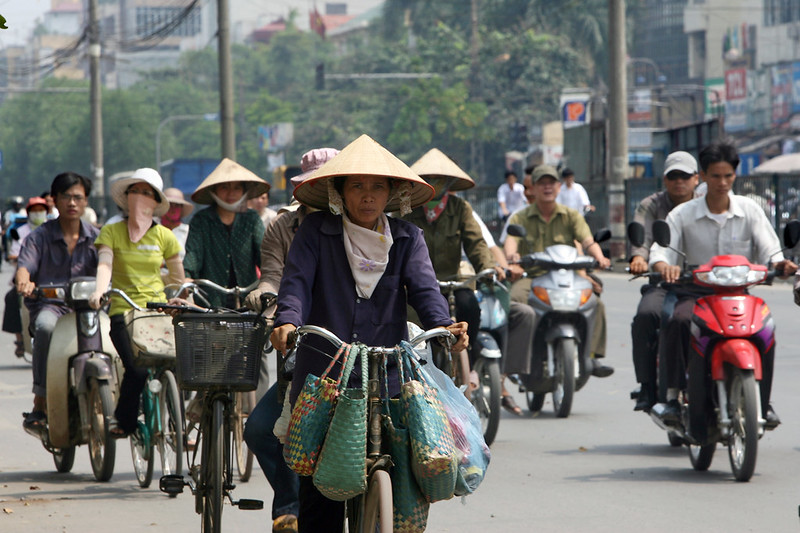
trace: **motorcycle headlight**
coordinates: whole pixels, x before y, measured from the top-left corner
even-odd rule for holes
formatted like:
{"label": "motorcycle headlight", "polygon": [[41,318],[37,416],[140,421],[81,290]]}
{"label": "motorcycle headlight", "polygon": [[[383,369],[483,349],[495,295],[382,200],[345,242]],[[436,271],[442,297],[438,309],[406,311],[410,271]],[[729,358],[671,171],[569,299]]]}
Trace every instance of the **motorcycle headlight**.
{"label": "motorcycle headlight", "polygon": [[88,300],[95,290],[96,286],[95,280],[84,280],[73,282],[70,287],[70,295],[72,300]]}
{"label": "motorcycle headlight", "polygon": [[735,266],[717,266],[708,271],[694,273],[698,281],[706,284],[727,287],[745,286],[761,282],[766,278],[766,271],[760,270],[751,270],[748,265],[739,265]]}
{"label": "motorcycle headlight", "polygon": [[553,289],[548,291],[549,298],[551,307],[555,310],[564,310],[564,311],[577,309],[581,303],[582,298],[582,290]]}

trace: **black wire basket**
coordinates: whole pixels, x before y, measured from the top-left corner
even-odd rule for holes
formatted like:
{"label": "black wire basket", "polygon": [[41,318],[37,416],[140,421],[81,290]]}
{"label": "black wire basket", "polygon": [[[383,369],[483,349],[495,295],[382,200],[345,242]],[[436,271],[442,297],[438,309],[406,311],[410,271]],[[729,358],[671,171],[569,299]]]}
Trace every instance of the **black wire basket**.
{"label": "black wire basket", "polygon": [[259,315],[230,313],[201,314],[183,313],[174,318],[177,363],[177,379],[181,388],[187,390],[216,390],[247,391],[256,389],[258,382],[262,352],[265,346],[268,331],[265,319]]}

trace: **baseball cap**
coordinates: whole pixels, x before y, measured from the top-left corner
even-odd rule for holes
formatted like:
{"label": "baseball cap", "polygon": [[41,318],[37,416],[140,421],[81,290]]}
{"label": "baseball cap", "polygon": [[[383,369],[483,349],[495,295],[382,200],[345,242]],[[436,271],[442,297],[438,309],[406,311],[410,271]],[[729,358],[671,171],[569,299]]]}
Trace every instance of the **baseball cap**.
{"label": "baseball cap", "polygon": [[668,155],[665,161],[665,167],[664,174],[665,176],[671,172],[677,170],[692,175],[698,173],[696,160],[690,153],[683,151],[676,151]]}
{"label": "baseball cap", "polygon": [[532,180],[534,184],[544,177],[549,176],[559,181],[559,174],[557,170],[553,167],[549,165],[539,165],[533,170],[532,175]]}

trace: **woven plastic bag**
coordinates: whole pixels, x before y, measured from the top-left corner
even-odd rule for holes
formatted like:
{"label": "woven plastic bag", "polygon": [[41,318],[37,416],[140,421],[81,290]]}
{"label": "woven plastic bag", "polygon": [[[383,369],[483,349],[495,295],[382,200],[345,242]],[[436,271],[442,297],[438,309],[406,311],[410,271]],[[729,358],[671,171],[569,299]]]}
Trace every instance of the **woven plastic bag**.
{"label": "woven plastic bag", "polygon": [[[319,456],[313,478],[314,485],[325,497],[337,501],[344,501],[364,493],[367,487],[366,455],[367,435],[367,405],[368,355],[365,345],[355,344],[349,356],[353,360],[360,356],[361,364],[362,387],[358,388],[344,388],[339,395],[334,408],[334,413]],[[343,385],[347,383],[349,376],[345,376],[340,380]]]}
{"label": "woven plastic bag", "polygon": [[458,473],[455,490],[455,496],[463,496],[473,493],[483,480],[491,458],[491,453],[484,440],[482,425],[478,414],[474,407],[448,376],[433,364],[427,364],[420,367],[420,372],[429,384],[437,389],[454,436],[454,443],[459,452]]}
{"label": "woven plastic bag", "polygon": [[422,493],[430,503],[451,498],[454,494],[456,479],[458,472],[458,453],[456,449],[453,434],[443,406],[439,398],[439,391],[427,381],[420,371],[420,367],[410,345],[404,341],[403,362],[412,378],[401,385],[401,399],[411,447],[412,470]]}
{"label": "woven plastic bag", "polygon": [[[300,476],[311,476],[314,472],[319,453],[329,427],[342,375],[349,375],[353,365],[349,357],[351,346],[340,347],[325,371],[318,377],[309,374],[293,407],[283,453],[287,465]],[[343,354],[343,370],[338,381],[327,376]]]}

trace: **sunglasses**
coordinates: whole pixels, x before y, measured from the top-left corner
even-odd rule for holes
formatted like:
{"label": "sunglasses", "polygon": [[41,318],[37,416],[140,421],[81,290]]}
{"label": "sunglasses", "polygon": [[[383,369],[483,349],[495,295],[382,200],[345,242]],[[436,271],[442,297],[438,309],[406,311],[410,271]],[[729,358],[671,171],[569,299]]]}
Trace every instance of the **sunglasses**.
{"label": "sunglasses", "polygon": [[679,179],[682,180],[688,180],[690,179],[694,176],[692,175],[681,172],[670,172],[665,178],[669,181],[674,181]]}

